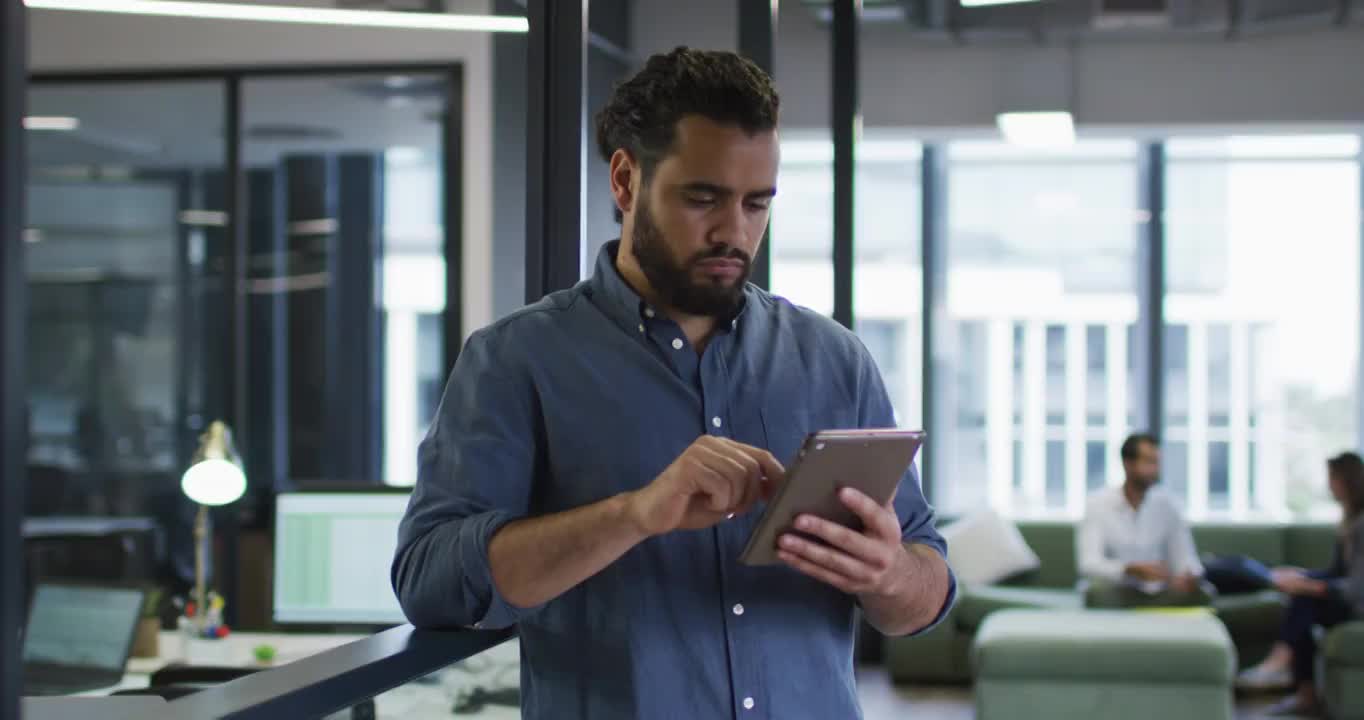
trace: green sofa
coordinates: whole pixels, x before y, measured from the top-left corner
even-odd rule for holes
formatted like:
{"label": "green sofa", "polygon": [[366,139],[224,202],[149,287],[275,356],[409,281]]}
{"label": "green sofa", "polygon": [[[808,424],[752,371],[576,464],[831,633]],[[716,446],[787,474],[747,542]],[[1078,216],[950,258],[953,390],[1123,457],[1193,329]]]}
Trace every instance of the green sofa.
{"label": "green sofa", "polygon": [[[906,683],[969,683],[972,679],[970,652],[974,635],[988,615],[1002,608],[1081,609],[1084,603],[1077,586],[1075,525],[1063,522],[1021,522],[1019,528],[1029,546],[1041,559],[1041,568],[998,585],[960,588],[957,606],[937,629],[916,638],[889,638],[884,645],[884,660],[894,681]],[[1327,525],[1236,525],[1195,525],[1193,534],[1200,553],[1249,555],[1269,565],[1293,565],[1312,568],[1328,565],[1334,541],[1334,527]],[[1275,592],[1220,596],[1215,606],[1235,645],[1239,667],[1245,667],[1261,660],[1275,640],[1283,608],[1282,600]],[[1323,646],[1327,696],[1364,695],[1364,663],[1364,622],[1348,624],[1330,632]]]}

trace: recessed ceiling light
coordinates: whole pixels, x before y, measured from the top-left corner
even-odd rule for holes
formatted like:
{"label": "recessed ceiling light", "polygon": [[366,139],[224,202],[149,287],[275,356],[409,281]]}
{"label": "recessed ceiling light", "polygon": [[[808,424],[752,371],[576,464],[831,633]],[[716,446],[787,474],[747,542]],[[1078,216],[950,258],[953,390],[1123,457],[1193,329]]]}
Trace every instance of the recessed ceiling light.
{"label": "recessed ceiling light", "polygon": [[1023,147],[1042,148],[1066,147],[1075,144],[1075,133],[1073,119],[1069,112],[1058,111],[1054,112],[1016,112],[1002,113],[997,116],[997,122],[1000,132],[1009,143]]}
{"label": "recessed ceiling light", "polygon": [[31,9],[117,13],[122,14],[307,24],[397,28],[424,30],[497,32],[528,32],[527,18],[513,16],[350,10],[310,7],[235,4],[218,2],[189,2],[181,0],[25,0],[25,4]]}
{"label": "recessed ceiling light", "polygon": [[391,89],[401,89],[409,87],[414,83],[413,79],[409,76],[395,75],[387,77],[384,81],[384,85]]}
{"label": "recessed ceiling light", "polygon": [[28,116],[23,118],[23,126],[26,130],[35,131],[48,131],[69,132],[77,130],[80,126],[79,118],[62,116]]}
{"label": "recessed ceiling light", "polygon": [[420,162],[423,158],[424,154],[420,148],[412,146],[396,146],[387,149],[385,154],[389,162],[400,164],[415,164]]}
{"label": "recessed ceiling light", "polygon": [[228,224],[229,216],[227,212],[196,209],[189,209],[181,212],[179,218],[180,223],[189,226],[224,227]]}
{"label": "recessed ceiling light", "polygon": [[43,239],[43,235],[42,231],[36,228],[25,228],[22,232],[23,241],[28,244],[35,244],[41,242]]}
{"label": "recessed ceiling light", "polygon": [[1000,5],[1032,3],[1039,2],[1041,0],[960,0],[961,7],[984,7]]}

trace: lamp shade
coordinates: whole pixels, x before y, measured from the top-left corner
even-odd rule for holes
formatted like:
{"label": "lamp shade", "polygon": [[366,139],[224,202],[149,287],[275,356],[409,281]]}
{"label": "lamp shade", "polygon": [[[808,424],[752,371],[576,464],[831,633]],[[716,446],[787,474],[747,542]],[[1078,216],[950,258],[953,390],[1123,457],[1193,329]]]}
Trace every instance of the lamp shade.
{"label": "lamp shade", "polygon": [[230,429],[220,421],[214,421],[200,438],[200,444],[182,478],[181,485],[183,493],[198,504],[209,506],[224,505],[235,501],[243,495],[246,489],[246,478],[234,446]]}

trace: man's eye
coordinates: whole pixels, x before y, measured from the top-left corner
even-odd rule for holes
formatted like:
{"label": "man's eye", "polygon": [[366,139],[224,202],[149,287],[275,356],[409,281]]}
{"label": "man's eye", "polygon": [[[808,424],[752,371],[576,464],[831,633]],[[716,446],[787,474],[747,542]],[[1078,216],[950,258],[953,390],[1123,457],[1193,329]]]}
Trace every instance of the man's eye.
{"label": "man's eye", "polygon": [[766,200],[760,201],[751,201],[747,203],[747,207],[752,211],[759,212],[768,210],[770,206],[770,201]]}
{"label": "man's eye", "polygon": [[692,205],[697,206],[705,206],[712,205],[715,201],[714,196],[706,195],[692,195],[687,197],[687,202]]}

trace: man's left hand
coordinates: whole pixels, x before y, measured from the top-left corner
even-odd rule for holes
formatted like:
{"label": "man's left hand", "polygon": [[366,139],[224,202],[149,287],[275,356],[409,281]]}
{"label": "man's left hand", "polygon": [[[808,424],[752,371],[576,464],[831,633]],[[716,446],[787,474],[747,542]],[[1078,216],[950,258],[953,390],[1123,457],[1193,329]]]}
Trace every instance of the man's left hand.
{"label": "man's left hand", "polygon": [[1172,588],[1177,592],[1187,594],[1195,593],[1199,588],[1199,577],[1189,573],[1183,573],[1175,576],[1171,582]]}
{"label": "man's left hand", "polygon": [[860,532],[812,515],[797,516],[794,529],[823,541],[824,545],[788,532],[779,538],[778,557],[788,565],[811,577],[851,594],[893,596],[899,593],[908,578],[911,559],[903,543],[899,521],[893,506],[894,497],[884,505],[880,505],[863,493],[853,488],[844,488],[839,493],[839,499],[861,519],[864,529]]}

